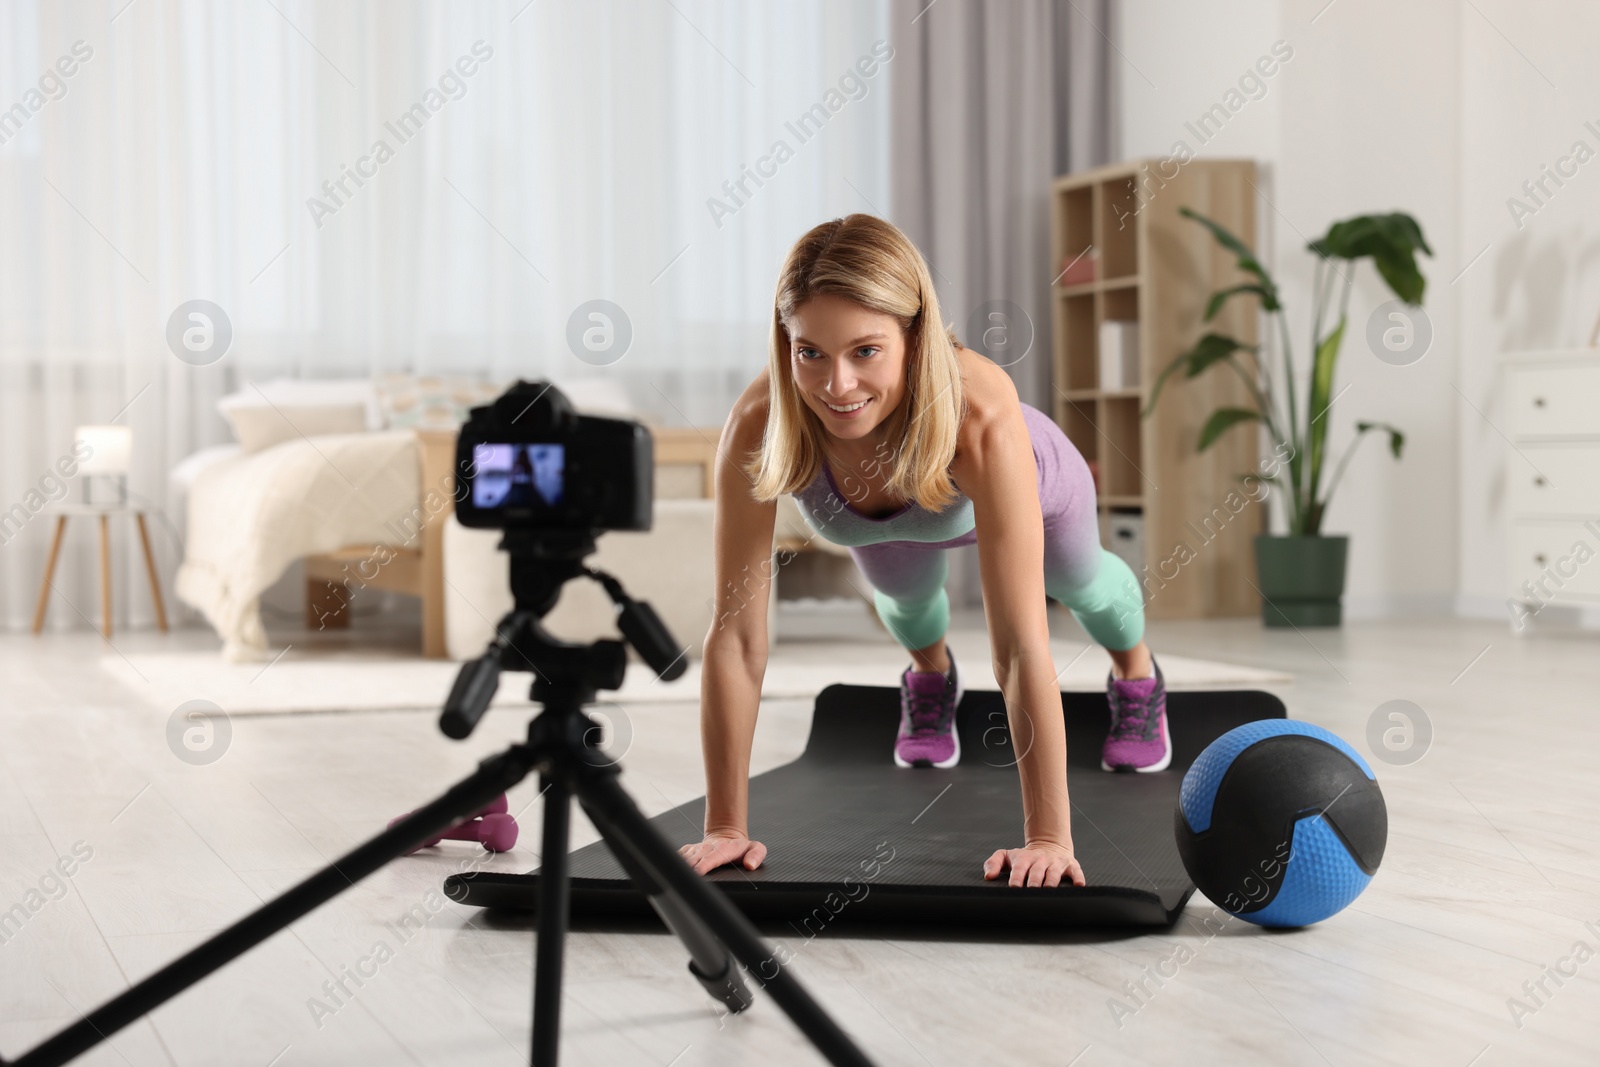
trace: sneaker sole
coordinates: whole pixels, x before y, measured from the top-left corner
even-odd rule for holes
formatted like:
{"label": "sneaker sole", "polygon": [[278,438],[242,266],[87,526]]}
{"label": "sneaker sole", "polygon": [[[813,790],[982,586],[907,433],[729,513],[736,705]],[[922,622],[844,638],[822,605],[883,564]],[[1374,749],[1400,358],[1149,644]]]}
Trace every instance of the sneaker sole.
{"label": "sneaker sole", "polygon": [[1140,767],[1129,765],[1110,766],[1102,757],[1101,764],[1101,770],[1109,772],[1115,772],[1127,769],[1139,773],[1150,773],[1165,770],[1170,766],[1173,752],[1171,743],[1169,730],[1164,730],[1165,751],[1160,760],[1148,766]]}
{"label": "sneaker sole", "polygon": [[[894,762],[898,767],[908,769],[926,768],[947,769],[956,765],[960,758],[960,749],[959,730],[953,718],[951,735],[954,743],[954,752],[948,759],[938,762],[923,760],[908,762],[901,757],[897,747],[894,753]],[[954,707],[958,710],[965,690],[957,667],[956,689]]]}

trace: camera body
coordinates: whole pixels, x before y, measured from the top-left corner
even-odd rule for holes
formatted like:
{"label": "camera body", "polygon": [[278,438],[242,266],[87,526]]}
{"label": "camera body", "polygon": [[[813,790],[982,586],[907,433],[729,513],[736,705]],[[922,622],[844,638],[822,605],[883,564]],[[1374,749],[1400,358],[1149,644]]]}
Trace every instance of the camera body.
{"label": "camera body", "polygon": [[548,381],[518,381],[490,404],[473,408],[458,436],[456,514],[463,527],[540,531],[650,530],[653,504],[653,441],[646,427],[635,421],[577,414],[566,395]]}

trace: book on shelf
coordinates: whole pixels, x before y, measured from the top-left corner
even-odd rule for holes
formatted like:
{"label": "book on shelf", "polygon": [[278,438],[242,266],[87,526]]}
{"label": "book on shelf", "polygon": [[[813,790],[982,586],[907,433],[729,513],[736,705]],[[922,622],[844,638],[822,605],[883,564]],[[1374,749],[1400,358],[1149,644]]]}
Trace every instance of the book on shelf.
{"label": "book on shelf", "polygon": [[1061,286],[1072,286],[1086,284],[1094,281],[1098,276],[1098,253],[1092,248],[1085,252],[1064,257],[1061,263],[1061,271],[1056,283]]}
{"label": "book on shelf", "polygon": [[1104,390],[1116,390],[1136,388],[1140,385],[1139,362],[1139,325],[1136,321],[1106,320],[1100,325],[1098,354],[1099,374],[1099,389]]}

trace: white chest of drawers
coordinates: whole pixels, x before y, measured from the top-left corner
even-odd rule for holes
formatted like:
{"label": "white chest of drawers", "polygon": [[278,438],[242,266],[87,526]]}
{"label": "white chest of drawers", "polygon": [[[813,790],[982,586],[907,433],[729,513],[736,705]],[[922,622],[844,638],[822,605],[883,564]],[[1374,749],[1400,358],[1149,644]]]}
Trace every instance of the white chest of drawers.
{"label": "white chest of drawers", "polygon": [[1600,605],[1600,349],[1520,353],[1506,358],[1507,431],[1515,450],[1508,460],[1508,535],[1507,606],[1514,633],[1527,633],[1529,621],[1551,602],[1571,606]]}

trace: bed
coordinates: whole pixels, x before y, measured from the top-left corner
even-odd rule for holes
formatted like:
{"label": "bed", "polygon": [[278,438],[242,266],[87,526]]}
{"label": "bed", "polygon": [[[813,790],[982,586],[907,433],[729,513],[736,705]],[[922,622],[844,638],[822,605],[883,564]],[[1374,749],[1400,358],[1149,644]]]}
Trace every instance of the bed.
{"label": "bed", "polygon": [[[215,627],[229,661],[271,659],[260,598],[298,561],[303,561],[307,629],[348,628],[359,598],[380,590],[407,594],[420,600],[423,656],[459,660],[479,653],[510,604],[506,566],[497,531],[467,530],[453,520],[455,430],[468,408],[500,394],[501,385],[392,376],[374,381],[278,381],[249,386],[223,402],[239,441],[198,452],[172,470],[170,481],[171,508],[189,534],[175,592]],[[713,617],[713,477],[718,427],[663,427],[635,407],[623,387],[608,379],[581,379],[558,383],[581,412],[638,419],[650,427],[654,440],[656,513],[652,531],[603,537],[593,564],[616,574],[636,597],[649,600],[696,659]],[[789,595],[860,595],[847,550],[814,537],[791,497],[780,498],[773,547],[828,558],[829,569],[787,564]],[[574,582],[545,620],[553,631],[575,641],[614,634],[614,609],[598,586]],[[778,593],[774,582],[767,607],[771,633]]]}

